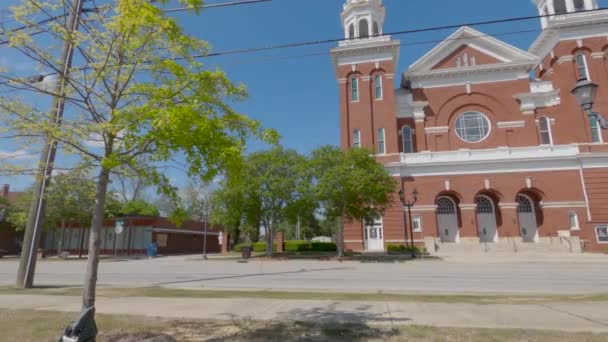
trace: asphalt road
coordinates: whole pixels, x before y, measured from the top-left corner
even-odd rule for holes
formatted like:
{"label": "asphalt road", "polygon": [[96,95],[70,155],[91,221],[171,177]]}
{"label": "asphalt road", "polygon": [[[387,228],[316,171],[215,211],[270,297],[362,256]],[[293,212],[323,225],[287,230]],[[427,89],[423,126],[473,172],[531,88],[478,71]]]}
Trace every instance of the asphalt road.
{"label": "asphalt road", "polygon": [[[497,256],[475,255],[438,261],[418,261],[402,263],[377,263],[306,261],[251,261],[243,264],[233,260],[212,259],[204,261],[197,257],[172,257],[147,260],[105,261],[100,264],[99,284],[110,286],[159,286],[189,288],[301,290],[362,292],[375,291],[435,293],[512,293],[543,294],[608,293],[608,256],[590,255],[564,255],[547,256]],[[79,285],[83,283],[85,265],[84,261],[42,261],[37,265],[36,285]],[[17,264],[16,260],[0,260],[0,285],[14,285]]]}

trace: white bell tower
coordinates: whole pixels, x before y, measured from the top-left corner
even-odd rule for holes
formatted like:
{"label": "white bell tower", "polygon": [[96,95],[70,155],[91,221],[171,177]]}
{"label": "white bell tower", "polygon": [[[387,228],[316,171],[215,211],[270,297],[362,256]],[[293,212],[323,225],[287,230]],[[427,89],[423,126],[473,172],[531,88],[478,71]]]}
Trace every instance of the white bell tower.
{"label": "white bell tower", "polygon": [[383,34],[383,28],[386,15],[386,11],[381,0],[347,0],[343,7],[341,18],[345,33],[345,38],[350,40],[359,39],[373,39],[378,36]]}
{"label": "white bell tower", "polygon": [[[556,15],[560,16],[583,11],[593,10],[598,8],[597,0],[531,0],[537,7],[540,15],[544,16],[547,15]],[[541,20],[542,29],[548,28],[553,17],[543,17]]]}

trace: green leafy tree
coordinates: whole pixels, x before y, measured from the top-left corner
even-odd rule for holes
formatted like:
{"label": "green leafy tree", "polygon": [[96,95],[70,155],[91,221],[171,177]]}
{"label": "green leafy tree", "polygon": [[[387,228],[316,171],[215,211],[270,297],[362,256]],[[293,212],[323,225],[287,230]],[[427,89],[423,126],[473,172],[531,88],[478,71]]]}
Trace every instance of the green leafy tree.
{"label": "green leafy tree", "polygon": [[47,203],[45,219],[45,227],[50,228],[61,228],[57,253],[60,254],[67,224],[71,222],[76,222],[79,226],[84,227],[85,222],[91,222],[93,211],[95,204],[95,193],[96,187],[94,181],[90,179],[85,171],[76,170],[71,172],[60,174],[54,177],[54,181],[47,191],[46,195]]}
{"label": "green leafy tree", "polygon": [[146,201],[142,199],[136,199],[122,204],[120,211],[120,215],[133,215],[154,216],[159,216],[159,209],[153,204]]}
{"label": "green leafy tree", "polygon": [[12,202],[8,202],[8,199],[0,198],[1,203],[0,207],[4,206],[7,210],[5,221],[17,231],[23,231],[27,223],[28,217],[28,212],[30,205],[32,197],[32,189],[28,188],[22,193]]}
{"label": "green leafy tree", "polygon": [[[167,16],[157,7],[158,3],[165,4],[169,0],[116,0],[90,16],[83,31],[72,33],[63,21],[52,21],[47,25],[34,25],[30,28],[7,33],[10,46],[50,71],[58,73],[59,84],[65,85],[65,89],[50,91],[44,86],[5,72],[0,72],[0,78],[10,81],[10,88],[63,97],[67,114],[60,129],[46,112],[17,96],[0,98],[0,118],[10,131],[21,136],[45,136],[59,143],[64,152],[80,158],[81,164],[95,168],[96,191],[83,294],[83,308],[94,307],[100,247],[100,234],[104,221],[110,176],[115,171],[127,168],[177,202],[177,192],[163,172],[177,154],[184,157],[188,173],[209,181],[218,174],[239,164],[248,138],[255,137],[274,143],[278,139],[275,131],[262,130],[259,123],[235,111],[231,104],[246,97],[245,87],[233,85],[221,70],[207,70],[194,56],[208,54],[206,42],[185,33],[172,17]],[[70,8],[65,0],[57,2],[29,0],[13,10],[15,19],[28,25],[30,18],[49,19],[61,8]],[[86,68],[74,67],[65,74],[47,41],[32,38],[40,30],[54,37],[53,43],[71,42],[76,53],[74,61],[86,61]],[[202,8],[203,0],[179,0],[181,4],[197,12]]]}
{"label": "green leafy tree", "polygon": [[[272,253],[274,236],[280,225],[287,220],[288,210],[299,198],[296,191],[300,181],[300,175],[306,161],[305,157],[292,150],[285,150],[281,148],[276,148],[271,150],[253,153],[248,158],[244,169],[247,176],[245,186],[245,197],[255,199],[251,202],[259,205],[259,216],[254,216],[259,219],[264,228],[267,247],[265,252],[269,257]],[[248,211],[248,215],[253,214]]]}
{"label": "green leafy tree", "polygon": [[220,187],[211,194],[212,209],[210,219],[213,224],[222,225],[232,239],[233,245],[238,244],[243,233],[245,221],[245,205],[246,205],[242,180],[234,177],[238,179],[230,178],[226,178],[220,183]]}
{"label": "green leafy tree", "polygon": [[345,221],[364,221],[382,215],[392,202],[392,197],[397,185],[395,180],[380,163],[376,161],[371,152],[365,149],[352,149],[345,151],[333,146],[325,146],[313,151],[312,161],[315,177],[315,193],[328,220],[337,220],[336,237],[338,248],[338,256],[344,256],[344,227]]}

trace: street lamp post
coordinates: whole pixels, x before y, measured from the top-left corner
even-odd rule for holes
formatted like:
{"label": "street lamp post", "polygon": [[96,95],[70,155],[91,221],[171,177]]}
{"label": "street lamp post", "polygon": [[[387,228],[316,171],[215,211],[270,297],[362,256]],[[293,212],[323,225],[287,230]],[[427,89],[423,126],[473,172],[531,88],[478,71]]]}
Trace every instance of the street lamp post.
{"label": "street lamp post", "polygon": [[[415,188],[412,194],[413,198],[413,201],[406,200],[404,188],[402,182],[402,187],[399,193],[400,199],[404,207],[408,209],[408,218],[410,229],[410,237],[411,235],[410,242],[411,254],[412,258],[416,258],[414,240],[414,236],[412,220],[412,216],[411,212],[413,207],[417,201],[418,192]],[[406,239],[407,240],[407,233],[405,214],[405,209],[404,212],[404,228]],[[407,242],[406,240],[406,246]]]}
{"label": "street lamp post", "polygon": [[597,85],[585,78],[580,78],[577,82],[574,88],[571,92],[575,97],[579,103],[583,111],[588,117],[592,125],[595,121],[601,127],[608,130],[608,121],[602,114],[593,111],[593,107],[595,98],[598,90],[598,85]]}

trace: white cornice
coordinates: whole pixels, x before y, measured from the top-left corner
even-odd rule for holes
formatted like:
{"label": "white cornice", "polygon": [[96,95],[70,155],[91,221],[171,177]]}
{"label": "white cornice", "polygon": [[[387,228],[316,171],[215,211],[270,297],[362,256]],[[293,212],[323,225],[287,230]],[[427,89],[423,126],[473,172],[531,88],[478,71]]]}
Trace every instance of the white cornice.
{"label": "white cornice", "polygon": [[532,44],[528,51],[532,54],[541,57],[547,56],[559,41],[589,38],[590,37],[605,36],[608,29],[608,10],[593,12],[573,13],[551,17],[548,21],[548,26]]}
{"label": "white cornice", "polygon": [[525,127],[525,121],[521,120],[522,121],[515,121],[501,122],[497,122],[497,127],[500,128],[514,128]]}
{"label": "white cornice", "polygon": [[411,92],[403,88],[400,88],[395,91],[395,95],[397,110],[397,118],[413,118],[417,121],[424,121],[425,117],[425,108],[430,104],[426,101],[413,101],[413,96]]}
{"label": "white cornice", "polygon": [[512,96],[520,102],[520,110],[524,113],[533,113],[538,108],[542,108],[556,106],[561,103],[560,90],[556,89],[554,90],[551,82],[533,82],[530,86],[531,93],[519,93]]}
{"label": "white cornice", "polygon": [[495,64],[477,65],[478,66],[449,69],[440,69],[422,72],[404,72],[403,79],[411,81],[412,88],[430,88],[451,86],[464,85],[468,83],[473,84],[490,83],[519,80],[520,79],[528,79],[530,70],[537,65],[537,61],[531,62],[528,61],[524,62],[519,62]]}
{"label": "white cornice", "polygon": [[365,44],[337,47],[331,50],[332,60],[338,77],[342,77],[345,75],[339,75],[338,72],[339,66],[346,65],[353,65],[367,63],[373,63],[388,60],[392,61],[396,70],[397,67],[400,49],[400,41],[396,40],[384,40],[382,41],[369,41]]}
{"label": "white cornice", "polygon": [[439,152],[425,152],[401,155],[401,162],[391,163],[385,165],[391,174],[396,176],[400,175],[404,177],[425,176],[439,176],[479,174],[526,172],[544,172],[564,170],[577,170],[581,168],[608,168],[608,153],[580,153],[578,145],[557,145],[555,146],[539,146],[512,148],[505,147],[492,149]]}
{"label": "white cornice", "polygon": [[434,134],[447,133],[449,130],[449,126],[437,126],[433,127],[425,127],[425,133],[428,134]]}
{"label": "white cornice", "polygon": [[543,209],[552,208],[586,208],[586,202],[582,201],[573,201],[569,202],[541,202],[540,205]]}
{"label": "white cornice", "polygon": [[524,51],[472,28],[467,26],[463,26],[411,65],[409,69],[413,72],[420,72],[429,71],[448,56],[461,46],[466,45],[495,58],[503,63],[527,61],[535,61],[536,57]]}

